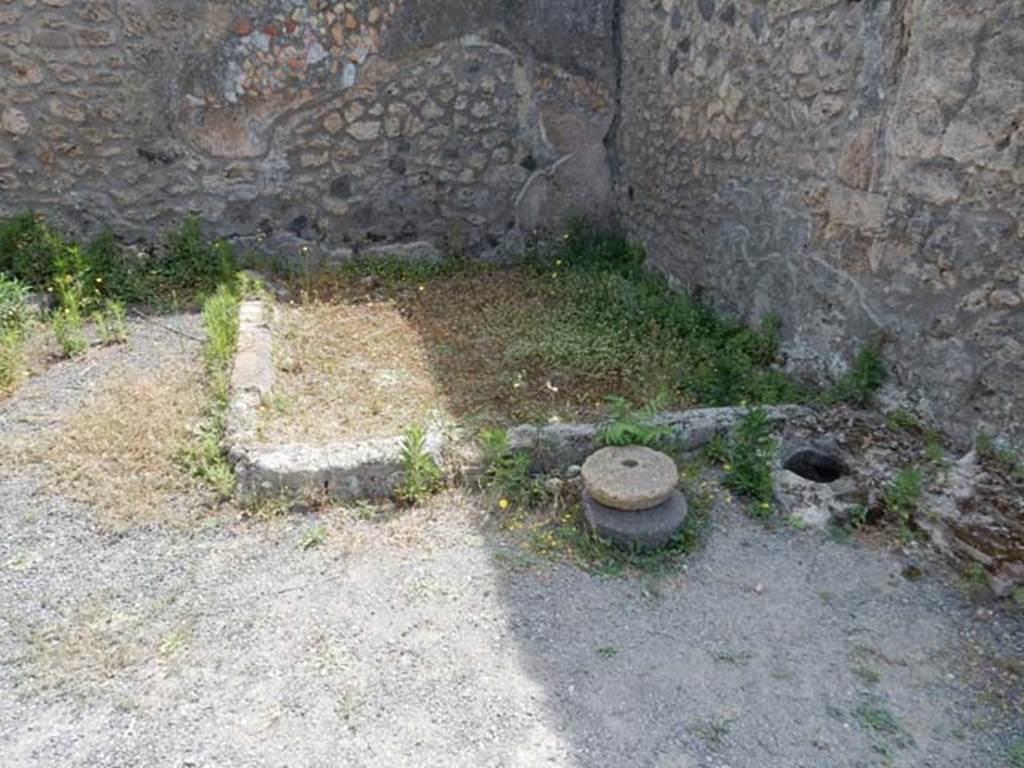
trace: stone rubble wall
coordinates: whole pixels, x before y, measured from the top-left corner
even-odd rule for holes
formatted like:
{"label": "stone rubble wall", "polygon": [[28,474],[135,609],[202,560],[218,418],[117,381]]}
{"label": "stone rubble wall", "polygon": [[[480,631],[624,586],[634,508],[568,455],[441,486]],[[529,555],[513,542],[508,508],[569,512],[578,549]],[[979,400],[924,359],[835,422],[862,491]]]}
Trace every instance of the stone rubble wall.
{"label": "stone rubble wall", "polygon": [[216,233],[291,261],[335,261],[363,252],[435,259],[441,252],[500,255],[580,214],[619,224],[646,247],[652,262],[690,290],[749,321],[780,314],[791,368],[840,374],[869,335],[882,333],[899,382],[960,437],[980,426],[1024,436],[1024,2],[1016,0],[396,0],[0,0],[0,213],[41,209],[82,235],[108,228],[130,242],[151,243],[192,210]]}
{"label": "stone rubble wall", "polygon": [[654,264],[721,307],[753,322],[772,312],[782,317],[791,367],[826,365],[838,375],[870,334],[881,332],[900,384],[920,393],[939,421],[964,438],[980,425],[1024,437],[1024,1],[995,0],[659,0],[623,3],[621,116],[615,134],[613,158],[619,214],[630,235],[644,244]]}
{"label": "stone rubble wall", "polygon": [[606,210],[610,185],[603,141],[611,121],[614,71],[611,0],[243,0],[231,3],[212,0],[0,0],[0,214],[30,208],[46,211],[80,233],[109,228],[130,240],[149,241],[193,210],[216,231],[249,247],[283,252],[284,258],[340,259],[375,243],[407,244],[418,254],[426,248],[475,251],[511,247],[534,231],[559,227],[566,216]]}

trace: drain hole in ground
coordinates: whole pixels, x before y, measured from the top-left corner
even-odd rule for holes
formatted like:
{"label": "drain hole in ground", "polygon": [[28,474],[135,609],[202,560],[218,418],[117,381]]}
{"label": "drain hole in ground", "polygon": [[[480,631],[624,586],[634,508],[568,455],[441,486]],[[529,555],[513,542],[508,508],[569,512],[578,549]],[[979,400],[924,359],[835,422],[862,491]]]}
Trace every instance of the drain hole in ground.
{"label": "drain hole in ground", "polygon": [[638,466],[638,461],[631,459],[627,459],[622,461],[622,465],[629,468],[633,468]]}
{"label": "drain hole in ground", "polygon": [[831,483],[840,478],[844,471],[844,467],[840,459],[833,455],[820,451],[808,448],[804,448],[797,451],[787,458],[783,465],[785,469],[791,471],[805,479],[820,483]]}

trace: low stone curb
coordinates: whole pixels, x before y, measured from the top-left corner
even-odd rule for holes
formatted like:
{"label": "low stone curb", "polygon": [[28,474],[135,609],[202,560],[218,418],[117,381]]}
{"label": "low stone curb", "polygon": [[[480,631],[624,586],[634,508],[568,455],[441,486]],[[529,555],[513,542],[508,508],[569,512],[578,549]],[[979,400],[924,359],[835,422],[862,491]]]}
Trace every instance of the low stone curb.
{"label": "low stone curb", "polygon": [[[308,498],[322,496],[342,501],[391,495],[403,479],[402,436],[326,444],[268,444],[258,439],[259,407],[273,394],[274,376],[270,319],[273,310],[269,299],[244,301],[239,308],[238,350],[231,379],[232,395],[227,418],[226,437],[228,455],[235,472],[237,493],[242,501],[288,497]],[[599,424],[561,423],[541,426],[522,425],[508,429],[509,448],[530,453],[534,470],[549,473],[563,473],[569,466],[580,465],[588,455],[603,446],[598,442]],[[717,434],[727,431],[749,410],[745,408],[712,408],[659,414],[652,422],[672,429],[677,450],[688,451],[699,449]],[[482,457],[471,439],[433,429],[426,434],[426,449],[440,465],[448,468],[453,479],[470,483],[484,471]],[[813,414],[809,409],[797,406],[780,406],[765,409],[772,420],[791,420]]]}
{"label": "low stone curb", "polygon": [[[528,451],[533,457],[533,467],[538,471],[550,472],[574,465],[581,465],[586,457],[603,446],[598,440],[601,424],[579,423],[561,423],[541,426],[523,425],[509,429],[509,445],[515,450]],[[681,452],[699,450],[717,435],[729,431],[750,409],[743,407],[723,407],[661,413],[652,419],[653,424],[669,428],[673,432],[672,447]],[[803,406],[789,405],[766,407],[765,411],[772,422],[795,420],[802,418],[813,418],[813,411]]]}

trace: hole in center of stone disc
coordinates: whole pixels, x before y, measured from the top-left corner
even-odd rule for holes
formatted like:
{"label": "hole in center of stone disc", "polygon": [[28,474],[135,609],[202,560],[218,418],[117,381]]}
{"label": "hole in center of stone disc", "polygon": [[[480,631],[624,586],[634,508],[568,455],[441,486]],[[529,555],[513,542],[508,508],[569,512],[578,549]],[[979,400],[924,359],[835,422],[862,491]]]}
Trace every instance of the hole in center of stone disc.
{"label": "hole in center of stone disc", "polygon": [[622,461],[622,465],[629,468],[633,468],[639,465],[638,461],[631,459],[626,459]]}

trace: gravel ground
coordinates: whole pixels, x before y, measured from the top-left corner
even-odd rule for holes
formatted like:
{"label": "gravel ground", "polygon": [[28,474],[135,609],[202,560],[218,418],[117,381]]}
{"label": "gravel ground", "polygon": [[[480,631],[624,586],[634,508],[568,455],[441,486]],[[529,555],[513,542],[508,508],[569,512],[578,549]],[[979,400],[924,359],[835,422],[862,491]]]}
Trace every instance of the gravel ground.
{"label": "gravel ground", "polygon": [[[30,468],[0,476],[0,762],[6,768],[25,766],[641,766],[655,768],[821,768],[833,766],[1011,767],[1006,750],[1023,735],[1021,680],[1024,634],[1020,616],[997,606],[973,604],[942,565],[925,558],[923,579],[908,581],[895,554],[789,529],[771,530],[724,504],[713,509],[714,530],[684,570],[665,576],[601,579],[572,567],[535,560],[487,523],[472,497],[451,494],[422,509],[380,522],[338,512],[265,521],[241,518],[230,510],[212,511],[195,527],[148,524],[111,532],[90,510],[51,493],[44,472]],[[60,423],[62,414],[87,404],[89,388],[104,377],[131,375],[173,355],[195,355],[195,344],[152,325],[136,326],[130,345],[52,368],[0,408],[0,431],[16,432]],[[194,333],[195,317],[171,320]]]}

